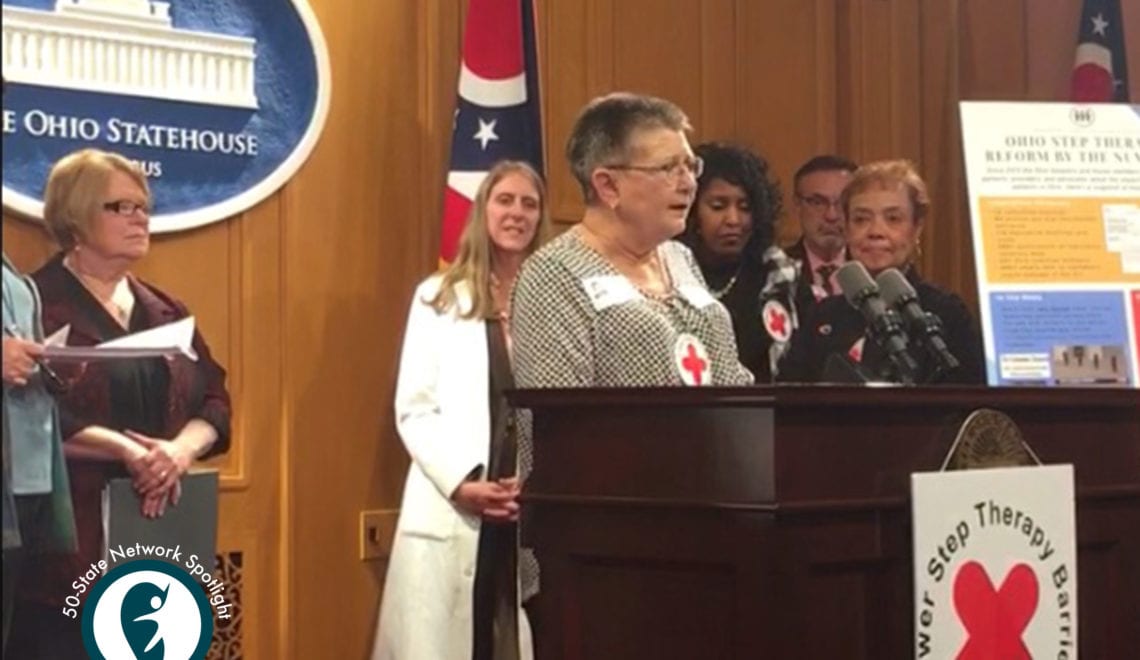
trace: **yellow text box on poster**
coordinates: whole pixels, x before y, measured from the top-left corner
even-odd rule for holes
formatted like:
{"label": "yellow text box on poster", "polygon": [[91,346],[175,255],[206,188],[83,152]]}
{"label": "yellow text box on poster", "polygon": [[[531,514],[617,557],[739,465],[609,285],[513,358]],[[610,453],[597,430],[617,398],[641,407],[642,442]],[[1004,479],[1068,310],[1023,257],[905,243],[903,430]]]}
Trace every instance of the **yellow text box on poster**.
{"label": "yellow text box on poster", "polygon": [[1060,199],[1048,198],[990,198],[978,199],[987,273],[989,284],[1056,283],[1109,283],[1140,282],[1140,273],[1125,271],[1122,252],[1109,250],[1102,209],[1105,204],[1140,206],[1140,198],[1089,199],[1085,198]]}

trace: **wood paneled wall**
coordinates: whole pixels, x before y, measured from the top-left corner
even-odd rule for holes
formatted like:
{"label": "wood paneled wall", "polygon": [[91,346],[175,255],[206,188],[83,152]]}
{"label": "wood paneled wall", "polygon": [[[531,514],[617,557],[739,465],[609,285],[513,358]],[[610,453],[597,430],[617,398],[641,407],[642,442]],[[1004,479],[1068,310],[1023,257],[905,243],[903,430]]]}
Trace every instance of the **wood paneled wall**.
{"label": "wood paneled wall", "polygon": [[[404,319],[413,284],[433,269],[464,9],[462,0],[357,2],[311,0],[330,47],[334,81],[328,127],[310,160],[281,192],[240,217],[201,229],[160,237],[138,272],[190,304],[219,359],[228,367],[236,409],[234,450],[218,462],[224,473],[220,547],[244,552],[243,643],[246,658],[363,658],[370,646],[385,565],[357,559],[360,511],[398,508],[407,458],[394,432],[391,404]],[[800,162],[817,152],[841,152],[858,160],[902,156],[916,160],[931,186],[936,208],[926,234],[923,267],[931,278],[974,298],[973,269],[956,106],[957,99],[1064,99],[1073,55],[1080,0],[538,0],[546,147],[553,213],[564,226],[579,217],[580,197],[560,154],[579,106],[596,94],[624,87],[674,98],[690,113],[699,139],[729,139],[754,147],[769,159],[786,185]],[[5,250],[25,269],[41,264],[52,249],[36,227],[5,218]],[[1133,98],[1140,99],[1140,4],[1124,2]],[[786,218],[780,236],[791,241],[796,229]]]}

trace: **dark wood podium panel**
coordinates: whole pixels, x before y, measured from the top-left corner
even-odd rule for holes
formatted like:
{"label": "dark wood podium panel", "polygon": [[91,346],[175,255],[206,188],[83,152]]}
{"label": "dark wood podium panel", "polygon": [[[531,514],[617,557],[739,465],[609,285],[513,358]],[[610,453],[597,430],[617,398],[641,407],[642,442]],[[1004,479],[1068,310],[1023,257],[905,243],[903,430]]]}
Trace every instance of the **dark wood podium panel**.
{"label": "dark wood podium panel", "polygon": [[914,655],[909,479],[912,472],[938,470],[961,421],[976,408],[994,408],[1011,415],[1042,462],[1074,464],[1077,496],[1079,645],[1083,658],[1130,658],[1140,644],[1140,497],[1140,394],[1135,391],[1052,389],[789,387],[769,388],[693,388],[617,390],[522,390],[510,393],[511,402],[534,412],[535,467],[524,490],[524,543],[535,548],[543,571],[537,646],[539,659],[908,658]]}

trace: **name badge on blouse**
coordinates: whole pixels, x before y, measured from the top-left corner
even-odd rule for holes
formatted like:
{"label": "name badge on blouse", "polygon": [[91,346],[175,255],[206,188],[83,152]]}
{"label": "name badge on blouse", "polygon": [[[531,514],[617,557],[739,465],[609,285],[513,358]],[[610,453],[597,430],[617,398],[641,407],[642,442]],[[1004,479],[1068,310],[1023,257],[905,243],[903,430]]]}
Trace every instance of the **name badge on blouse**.
{"label": "name badge on blouse", "polygon": [[692,305],[698,309],[702,309],[717,301],[708,290],[701,286],[692,284],[685,284],[677,287],[678,292]]}
{"label": "name badge on blouse", "polygon": [[633,285],[623,276],[611,275],[586,277],[582,279],[582,286],[595,310],[600,311],[612,306],[640,299],[641,296]]}

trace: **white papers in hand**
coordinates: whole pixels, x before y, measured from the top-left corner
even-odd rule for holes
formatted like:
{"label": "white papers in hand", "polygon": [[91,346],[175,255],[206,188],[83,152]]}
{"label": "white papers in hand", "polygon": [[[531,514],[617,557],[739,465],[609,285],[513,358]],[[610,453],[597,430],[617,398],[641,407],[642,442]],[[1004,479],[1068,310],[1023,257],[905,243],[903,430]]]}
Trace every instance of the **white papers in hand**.
{"label": "white papers in hand", "polygon": [[62,347],[66,346],[70,331],[70,324],[66,324],[54,333],[46,338],[43,345],[46,347]]}
{"label": "white papers in hand", "polygon": [[194,317],[190,316],[175,322],[99,344],[95,346],[80,347],[76,346],[55,346],[45,343],[44,357],[55,360],[88,361],[97,360],[138,358],[183,355],[195,361],[199,358],[192,346],[195,324]]}

